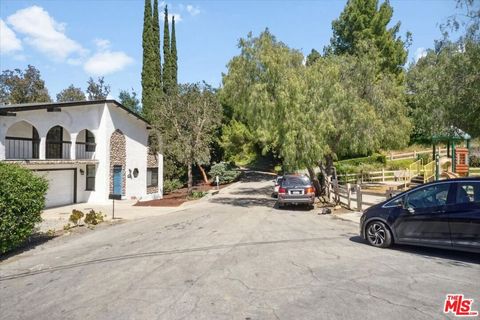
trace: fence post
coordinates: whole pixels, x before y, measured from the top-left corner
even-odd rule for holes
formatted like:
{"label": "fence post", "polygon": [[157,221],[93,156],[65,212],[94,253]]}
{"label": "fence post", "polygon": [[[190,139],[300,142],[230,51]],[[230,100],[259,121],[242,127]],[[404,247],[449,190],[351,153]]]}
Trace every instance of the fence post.
{"label": "fence post", "polygon": [[386,169],[382,168],[382,182],[385,182],[385,170]]}
{"label": "fence post", "polygon": [[414,159],[418,158],[417,157],[417,153],[414,149]]}
{"label": "fence post", "polygon": [[334,200],[335,204],[338,204],[340,201],[340,195],[339,191],[338,180],[336,179],[332,179],[333,183],[334,196]]}
{"label": "fence post", "polygon": [[357,184],[356,186],[357,206],[357,211],[363,212],[362,205],[362,196],[361,189],[360,185]]}
{"label": "fence post", "polygon": [[390,152],[390,160],[393,160],[393,154],[394,153]]}
{"label": "fence post", "polygon": [[331,177],[329,176],[327,176],[327,197],[330,203],[332,201],[331,192],[331,187],[332,189],[331,182]]}
{"label": "fence post", "polygon": [[347,205],[348,209],[351,209],[351,187],[350,183],[348,183],[346,184],[347,192]]}

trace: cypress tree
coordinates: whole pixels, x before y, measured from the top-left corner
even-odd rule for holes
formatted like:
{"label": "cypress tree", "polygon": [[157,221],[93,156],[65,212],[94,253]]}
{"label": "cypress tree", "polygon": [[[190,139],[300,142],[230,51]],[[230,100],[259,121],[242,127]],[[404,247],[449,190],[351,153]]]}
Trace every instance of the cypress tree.
{"label": "cypress tree", "polygon": [[171,86],[171,71],[170,73],[171,68],[170,47],[169,27],[168,16],[168,8],[166,4],[164,12],[164,34],[163,51],[164,55],[163,74],[163,89],[165,93],[170,92]]}
{"label": "cypress tree", "polygon": [[171,45],[171,59],[170,57],[171,64],[171,68],[172,86],[176,87],[178,82],[177,77],[178,79],[177,72],[178,74],[177,55],[176,41],[175,28],[175,18],[173,15],[172,20],[172,24]]}
{"label": "cypress tree", "polygon": [[151,113],[153,101],[152,99],[153,97],[155,85],[153,70],[151,66],[153,62],[153,58],[154,54],[153,49],[152,20],[152,15],[151,0],[145,0],[144,18],[143,33],[142,38],[143,54],[142,77],[142,111],[145,117],[149,119]]}
{"label": "cypress tree", "polygon": [[157,105],[158,100],[161,96],[163,92],[162,87],[162,75],[160,41],[160,29],[159,25],[158,4],[158,0],[154,0],[153,11],[152,29],[153,41],[153,58],[154,60],[152,65],[154,81],[155,81],[154,86],[155,84],[154,91],[154,101]]}

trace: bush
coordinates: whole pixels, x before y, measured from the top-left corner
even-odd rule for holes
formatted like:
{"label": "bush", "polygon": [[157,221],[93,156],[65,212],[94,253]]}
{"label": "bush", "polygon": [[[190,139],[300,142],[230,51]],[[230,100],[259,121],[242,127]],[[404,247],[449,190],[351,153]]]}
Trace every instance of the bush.
{"label": "bush", "polygon": [[417,160],[422,160],[423,165],[425,165],[430,162],[432,161],[432,154],[430,153],[426,153],[422,154],[417,154]]}
{"label": "bush", "polygon": [[0,254],[4,253],[13,249],[19,245],[29,237],[33,232],[35,228],[35,224],[42,221],[41,212],[44,208],[45,204],[45,195],[48,188],[48,183],[44,178],[37,176],[29,170],[16,165],[10,164],[0,163]]}
{"label": "bush", "polygon": [[164,180],[163,187],[163,192],[164,194],[168,194],[182,187],[183,185],[183,184],[180,180],[176,179],[168,180]]}
{"label": "bush", "polygon": [[480,157],[475,155],[471,155],[469,158],[469,165],[472,167],[480,167]]}
{"label": "bush", "polygon": [[213,183],[215,183],[215,177],[218,176],[219,178],[219,182],[220,184],[224,184],[232,182],[238,179],[240,175],[240,172],[236,170],[235,169],[232,165],[224,162],[220,162],[213,165],[210,170],[209,174],[212,179],[213,179]]}
{"label": "bush", "polygon": [[84,213],[81,211],[74,209],[73,208],[72,213],[69,218],[69,221],[73,223],[76,226],[78,226],[80,220],[84,217]]}
{"label": "bush", "polygon": [[199,191],[193,191],[191,195],[189,196],[188,197],[188,198],[193,200],[195,199],[199,199],[203,197],[207,194],[207,192]]}
{"label": "bush", "polygon": [[410,165],[416,161],[415,159],[402,159],[400,160],[395,160],[387,161],[387,164],[386,169],[389,170],[399,170],[409,168]]}
{"label": "bush", "polygon": [[90,211],[90,212],[85,215],[84,223],[91,225],[96,225],[104,221],[104,217],[102,213],[100,212],[96,212],[93,210]]}

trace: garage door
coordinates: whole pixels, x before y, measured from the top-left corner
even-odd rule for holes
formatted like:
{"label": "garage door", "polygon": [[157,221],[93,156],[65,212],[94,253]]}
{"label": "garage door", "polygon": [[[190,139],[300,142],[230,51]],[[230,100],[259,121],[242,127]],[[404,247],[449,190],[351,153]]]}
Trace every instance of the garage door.
{"label": "garage door", "polygon": [[59,170],[57,171],[38,171],[38,174],[44,176],[49,182],[49,187],[46,196],[46,208],[70,204],[74,203],[74,170]]}

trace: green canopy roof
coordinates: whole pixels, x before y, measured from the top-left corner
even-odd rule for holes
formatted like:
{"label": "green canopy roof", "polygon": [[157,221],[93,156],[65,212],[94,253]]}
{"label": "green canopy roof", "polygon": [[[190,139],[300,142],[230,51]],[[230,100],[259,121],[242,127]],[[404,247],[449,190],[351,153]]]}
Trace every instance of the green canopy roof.
{"label": "green canopy roof", "polygon": [[432,137],[432,141],[435,142],[458,141],[467,141],[471,139],[471,137],[469,134],[458,128],[453,126],[448,127],[450,128],[446,128],[437,134],[433,135]]}

